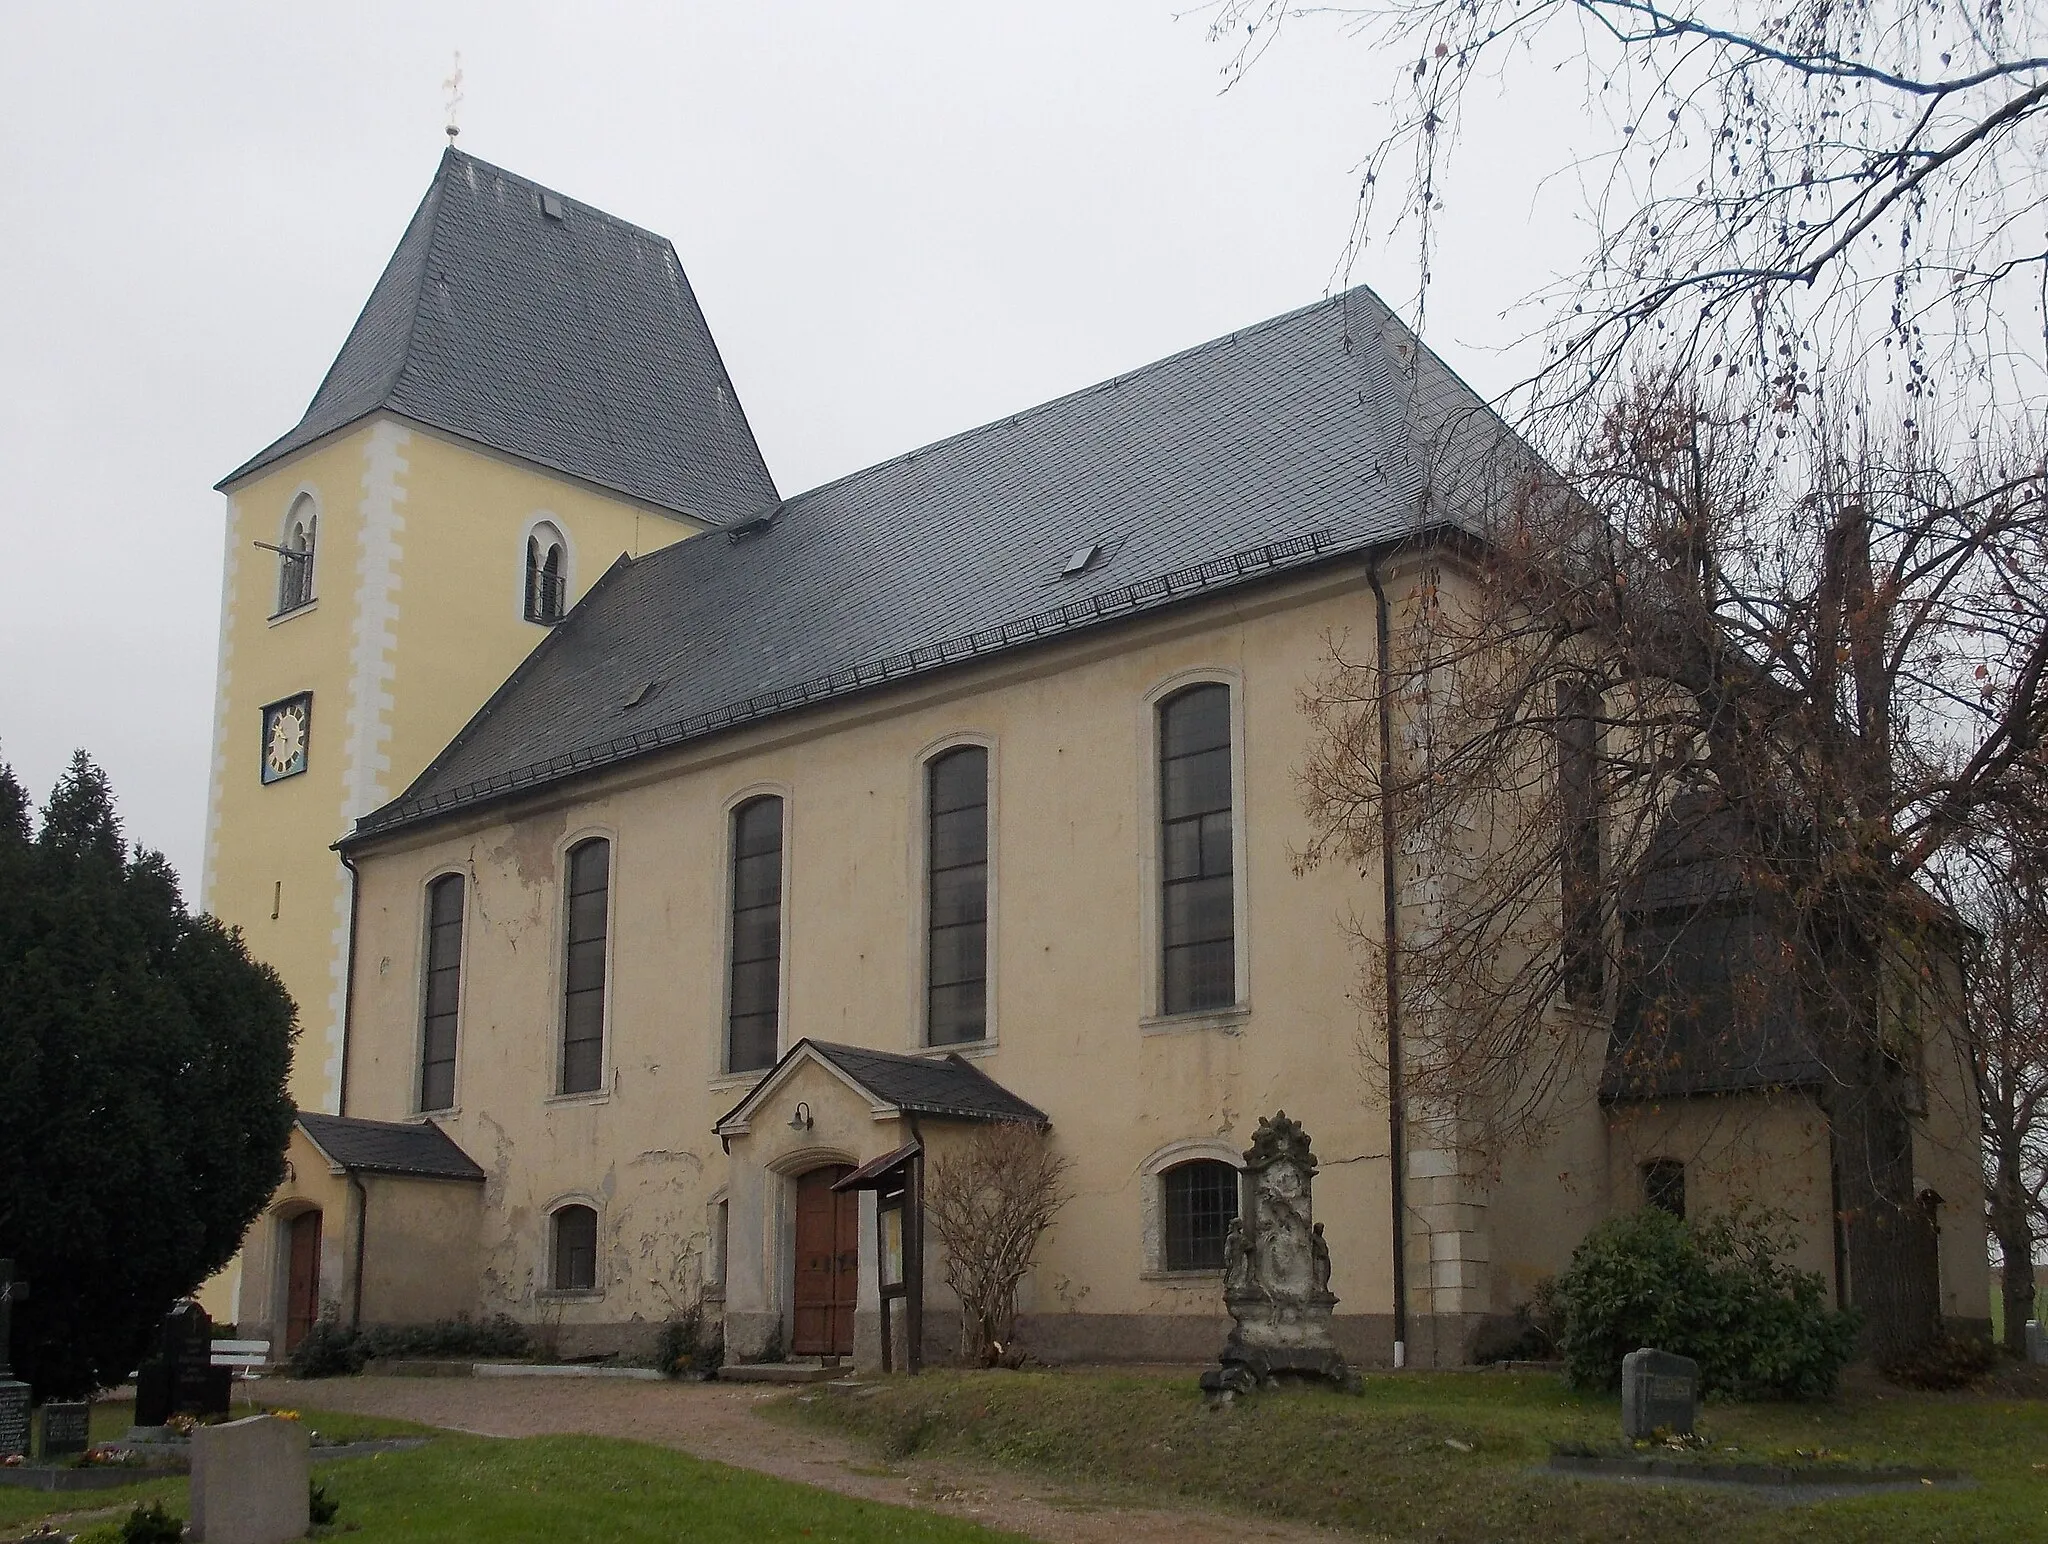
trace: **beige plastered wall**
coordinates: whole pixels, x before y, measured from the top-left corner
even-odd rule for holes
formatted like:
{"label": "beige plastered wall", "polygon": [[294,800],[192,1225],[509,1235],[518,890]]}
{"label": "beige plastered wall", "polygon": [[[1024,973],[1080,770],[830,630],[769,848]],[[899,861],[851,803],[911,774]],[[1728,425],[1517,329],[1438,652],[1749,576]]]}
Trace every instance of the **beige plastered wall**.
{"label": "beige plastered wall", "polygon": [[[729,1160],[710,1128],[756,1081],[720,1073],[730,809],[747,795],[772,790],[786,797],[784,1047],[803,1036],[913,1052],[922,1040],[921,820],[923,761],[937,749],[971,738],[991,747],[993,1039],[972,1054],[989,1075],[1052,1115],[1054,1143],[1073,1160],[1074,1199],[1042,1246],[1026,1300],[1033,1317],[1085,1318],[1106,1351],[1159,1315],[1215,1316],[1217,1281],[1166,1277],[1146,1255],[1145,1206],[1161,1155],[1193,1144],[1241,1151],[1260,1116],[1282,1108],[1307,1124],[1324,1165],[1314,1198],[1331,1240],[1342,1315],[1384,1319],[1390,1304],[1386,1115],[1357,1051],[1378,1015],[1361,1009],[1346,924],[1373,926],[1374,887],[1337,868],[1294,872],[1309,833],[1295,779],[1308,734],[1296,694],[1318,669],[1327,637],[1371,638],[1371,596],[1357,570],[1304,581],[950,674],[927,684],[760,726],[522,807],[365,848],[349,1114],[403,1120],[416,1103],[424,885],[446,871],[470,877],[455,1108],[441,1123],[488,1173],[478,1307],[559,1318],[565,1330],[659,1322],[705,1267],[713,1200],[752,1217],[762,1275],[781,1273],[769,1160]],[[1240,1004],[1224,1013],[1158,1020],[1153,846],[1156,700],[1179,684],[1228,681],[1237,715]],[[601,833],[615,841],[605,1088],[595,1095],[556,1098],[562,855],[576,840]],[[564,1302],[546,1293],[547,1214],[569,1199],[599,1210],[603,1281],[597,1295]],[[893,1124],[866,1117],[856,1132],[812,1134],[847,1161],[873,1158],[898,1140]]]}
{"label": "beige plastered wall", "polygon": [[245,1337],[270,1339],[274,1355],[282,1357],[287,1307],[290,1226],[298,1216],[311,1209],[321,1213],[320,1311],[345,1321],[351,1304],[351,1266],[355,1205],[346,1179],[296,1125],[287,1148],[287,1178],[245,1237],[239,1264],[238,1293],[221,1311],[208,1308],[217,1317],[232,1319]]}
{"label": "beige plastered wall", "polygon": [[[387,415],[378,415],[234,485],[227,497],[213,755],[201,905],[243,931],[254,954],[280,971],[300,1015],[290,1088],[300,1108],[332,1112],[338,1107],[350,880],[330,846],[361,816],[397,794],[457,732],[547,631],[521,616],[525,537],[535,520],[550,519],[571,547],[569,598],[579,599],[621,553],[643,553],[695,533],[696,524]],[[314,695],[307,771],[266,786],[260,778],[261,708],[308,690]],[[281,542],[288,513],[303,494],[318,514],[313,604],[277,618],[278,557],[252,544]],[[217,1317],[230,1314],[237,1291],[233,1264],[201,1294]]]}

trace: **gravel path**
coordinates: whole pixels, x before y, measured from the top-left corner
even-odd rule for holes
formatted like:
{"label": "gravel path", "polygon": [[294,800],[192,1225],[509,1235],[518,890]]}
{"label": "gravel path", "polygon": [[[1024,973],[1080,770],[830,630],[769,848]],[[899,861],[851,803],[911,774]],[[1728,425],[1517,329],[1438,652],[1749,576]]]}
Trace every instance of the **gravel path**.
{"label": "gravel path", "polygon": [[658,1383],[578,1378],[426,1379],[366,1376],[328,1381],[292,1395],[307,1407],[404,1419],[479,1435],[506,1436],[575,1433],[640,1440],[851,1496],[936,1511],[1058,1544],[1321,1544],[1351,1537],[1297,1524],[1204,1511],[1130,1508],[1052,1481],[949,1460],[917,1458],[886,1464],[841,1439],[764,1418],[756,1408],[784,1391],[747,1385]]}

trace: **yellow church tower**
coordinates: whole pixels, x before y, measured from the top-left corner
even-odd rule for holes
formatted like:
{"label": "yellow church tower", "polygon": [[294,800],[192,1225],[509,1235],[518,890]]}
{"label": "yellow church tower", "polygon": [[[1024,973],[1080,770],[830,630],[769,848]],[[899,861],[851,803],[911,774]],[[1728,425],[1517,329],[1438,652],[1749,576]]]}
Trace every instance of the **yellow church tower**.
{"label": "yellow church tower", "polygon": [[[223,591],[202,906],[243,931],[254,954],[278,969],[298,1006],[300,1031],[290,1083],[302,1111],[343,1112],[354,883],[332,846],[363,815],[402,792],[621,553],[635,556],[772,508],[778,494],[673,246],[667,239],[451,148],[347,339],[298,425],[227,476]],[[233,1268],[206,1296],[231,1304]]]}

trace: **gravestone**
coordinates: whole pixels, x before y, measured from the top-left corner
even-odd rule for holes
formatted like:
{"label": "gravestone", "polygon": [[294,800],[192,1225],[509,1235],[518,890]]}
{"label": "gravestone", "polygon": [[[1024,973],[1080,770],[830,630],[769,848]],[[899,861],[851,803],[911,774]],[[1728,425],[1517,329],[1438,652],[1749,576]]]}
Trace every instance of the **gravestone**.
{"label": "gravestone", "polygon": [[28,1385],[12,1378],[11,1355],[12,1305],[28,1298],[28,1284],[13,1277],[13,1260],[0,1260],[0,1458],[24,1456],[28,1449],[30,1417],[30,1390]]}
{"label": "gravestone", "polygon": [[44,1463],[84,1453],[90,1445],[90,1425],[91,1401],[70,1402],[49,1401],[40,1408],[37,1452],[38,1460]]}
{"label": "gravestone", "polygon": [[2048,1332],[2044,1332],[2043,1325],[2037,1320],[2028,1322],[2025,1326],[2025,1340],[2027,1359],[2035,1363],[2048,1363]]}
{"label": "gravestone", "polygon": [[1242,1198],[1247,1210],[1230,1226],[1225,1243],[1224,1302],[1235,1324],[1215,1367],[1202,1375],[1203,1390],[1220,1401],[1287,1378],[1313,1379],[1351,1388],[1357,1380],[1333,1342],[1333,1311],[1338,1299],[1329,1289],[1331,1261],[1322,1226],[1313,1222],[1311,1188],[1317,1166],[1306,1131],[1282,1112],[1261,1120],[1245,1156]]}
{"label": "gravestone", "polygon": [[135,1420],[138,1427],[161,1427],[174,1414],[205,1416],[225,1415],[229,1407],[232,1369],[213,1366],[211,1324],[204,1310],[195,1302],[185,1299],[174,1306],[163,1323],[157,1354],[138,1369]]}
{"label": "gravestone", "polygon": [[257,1415],[225,1424],[197,1428],[193,1433],[190,1487],[190,1538],[208,1544],[279,1544],[304,1537],[309,1528],[310,1459],[308,1434],[299,1422]]}
{"label": "gravestone", "polygon": [[1623,1425],[1625,1439],[1632,1441],[1652,1438],[1659,1432],[1689,1435],[1694,1432],[1699,1390],[1699,1366],[1693,1359],[1643,1347],[1624,1356],[1622,1367]]}

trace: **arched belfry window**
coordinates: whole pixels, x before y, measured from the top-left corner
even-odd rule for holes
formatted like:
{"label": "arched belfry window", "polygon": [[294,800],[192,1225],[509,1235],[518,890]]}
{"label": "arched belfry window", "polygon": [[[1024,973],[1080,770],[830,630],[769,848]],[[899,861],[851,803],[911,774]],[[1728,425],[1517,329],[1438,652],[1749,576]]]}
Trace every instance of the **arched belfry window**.
{"label": "arched belfry window", "polygon": [[524,614],[527,620],[544,624],[561,621],[567,610],[567,545],[561,531],[550,522],[541,522],[534,527],[528,538],[525,559]]}
{"label": "arched belfry window", "polygon": [[314,599],[313,578],[317,529],[317,515],[311,497],[301,494],[288,513],[278,550],[279,572],[277,614],[281,615],[307,605]]}

